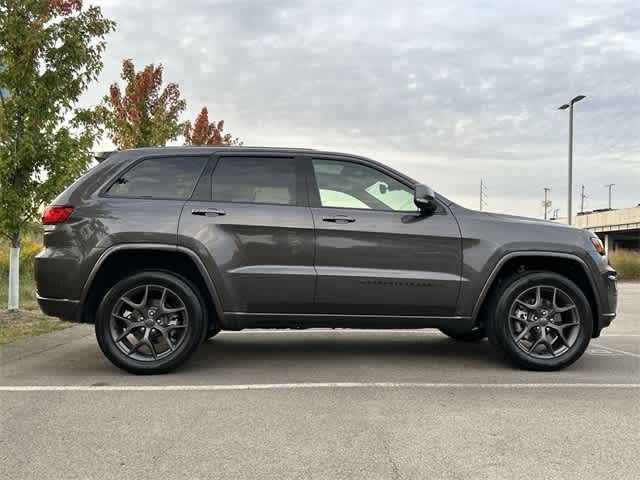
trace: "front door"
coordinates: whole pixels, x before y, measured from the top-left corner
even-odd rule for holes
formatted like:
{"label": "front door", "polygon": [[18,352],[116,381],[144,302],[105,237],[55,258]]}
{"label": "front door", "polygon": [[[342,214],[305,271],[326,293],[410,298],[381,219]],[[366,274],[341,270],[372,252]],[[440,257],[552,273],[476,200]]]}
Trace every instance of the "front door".
{"label": "front door", "polygon": [[197,186],[192,199],[185,204],[180,218],[178,243],[198,253],[213,279],[225,313],[297,313],[312,310],[314,301],[315,273],[313,265],[314,247],[314,233],[312,217],[308,206],[305,181],[299,164],[305,160],[289,156],[254,154],[250,155],[229,153],[213,159],[210,168],[214,173],[206,172]]}
{"label": "front door", "polygon": [[316,259],[317,284],[315,299],[317,312],[329,314],[448,316],[454,314],[460,285],[461,259],[461,240],[457,222],[443,203],[434,214],[426,215],[419,213],[413,203],[414,195],[412,186],[377,167],[363,162],[326,157],[311,159],[309,188],[316,233]]}

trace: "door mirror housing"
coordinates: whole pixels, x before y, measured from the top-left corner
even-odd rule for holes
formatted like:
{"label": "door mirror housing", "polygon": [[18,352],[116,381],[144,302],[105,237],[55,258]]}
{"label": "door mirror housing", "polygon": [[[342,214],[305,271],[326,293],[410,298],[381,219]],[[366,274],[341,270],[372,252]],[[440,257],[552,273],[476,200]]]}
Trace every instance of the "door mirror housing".
{"label": "door mirror housing", "polygon": [[427,213],[431,213],[435,212],[437,208],[437,204],[435,200],[435,194],[433,190],[428,186],[422,184],[418,184],[415,186],[414,197],[414,202],[420,211]]}

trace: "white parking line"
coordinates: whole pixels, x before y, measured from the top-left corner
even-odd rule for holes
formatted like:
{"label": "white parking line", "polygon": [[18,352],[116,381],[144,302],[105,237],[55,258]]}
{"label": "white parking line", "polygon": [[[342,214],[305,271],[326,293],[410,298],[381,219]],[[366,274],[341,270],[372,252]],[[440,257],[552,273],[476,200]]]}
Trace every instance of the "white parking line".
{"label": "white parking line", "polygon": [[600,344],[595,344],[594,342],[594,345],[600,348],[613,352],[625,355],[636,358],[640,358],[640,354],[638,354],[626,351],[625,350],[621,350]]}
{"label": "white parking line", "polygon": [[176,385],[156,386],[75,386],[71,385],[61,386],[0,386],[0,392],[147,392],[170,391],[231,391],[254,390],[321,389],[346,389],[369,388],[395,389],[400,388],[429,389],[541,389],[640,389],[640,383],[433,383],[411,382],[318,382],[316,383],[285,383],[263,384]]}

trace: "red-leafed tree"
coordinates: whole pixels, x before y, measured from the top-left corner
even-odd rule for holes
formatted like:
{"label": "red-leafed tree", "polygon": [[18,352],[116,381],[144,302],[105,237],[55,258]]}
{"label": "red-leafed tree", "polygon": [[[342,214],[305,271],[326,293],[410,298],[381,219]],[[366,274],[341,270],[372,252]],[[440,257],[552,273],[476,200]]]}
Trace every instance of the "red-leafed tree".
{"label": "red-leafed tree", "polygon": [[185,145],[229,146],[241,146],[243,143],[236,137],[235,139],[230,133],[223,134],[224,120],[209,122],[207,107],[203,107],[192,126],[190,122],[187,122],[184,131]]}
{"label": "red-leafed tree", "polygon": [[110,86],[109,95],[104,97],[103,104],[98,110],[99,116],[114,144],[120,149],[157,146],[164,146],[168,141],[176,139],[185,130],[185,124],[179,121],[179,117],[186,107],[186,101],[180,97],[179,86],[175,83],[170,83],[162,89],[163,65],[149,64],[142,71],[136,72],[132,60],[128,59],[123,61],[121,78],[126,82],[123,95],[118,84],[114,83]]}

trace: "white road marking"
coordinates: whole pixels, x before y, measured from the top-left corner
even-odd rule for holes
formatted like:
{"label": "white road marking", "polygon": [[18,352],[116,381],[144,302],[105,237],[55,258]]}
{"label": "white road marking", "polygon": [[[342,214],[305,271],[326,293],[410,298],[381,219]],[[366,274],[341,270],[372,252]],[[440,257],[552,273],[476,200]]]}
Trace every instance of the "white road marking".
{"label": "white road marking", "polygon": [[640,383],[434,383],[412,382],[319,382],[315,383],[289,383],[255,384],[182,385],[150,386],[84,386],[78,385],[52,386],[48,385],[36,386],[0,386],[0,392],[142,392],[175,391],[228,391],[261,390],[316,389],[342,389],[375,388],[391,389],[397,388],[436,389],[463,389],[467,388],[478,389],[621,389],[640,389]]}
{"label": "white road marking", "polygon": [[600,348],[613,352],[629,356],[636,358],[640,358],[640,354],[630,352],[623,350],[622,350],[599,344],[593,344]]}

